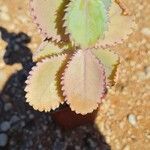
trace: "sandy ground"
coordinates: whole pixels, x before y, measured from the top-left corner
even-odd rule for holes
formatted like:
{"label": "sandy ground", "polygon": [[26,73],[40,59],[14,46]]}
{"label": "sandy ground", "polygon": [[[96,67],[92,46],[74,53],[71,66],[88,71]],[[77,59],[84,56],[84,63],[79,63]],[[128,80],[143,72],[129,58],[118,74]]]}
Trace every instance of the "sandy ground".
{"label": "sandy ground", "polygon": [[[0,91],[1,95],[0,112],[0,138],[2,137],[4,141],[0,142],[4,149],[49,149],[48,147],[53,150],[57,149],[59,150],[63,149],[87,149],[92,150],[99,149],[97,142],[100,139],[91,133],[96,133],[92,127],[85,127],[77,129],[68,133],[62,133],[57,125],[54,124],[49,117],[49,114],[43,114],[36,112],[28,106],[22,109],[22,103],[18,101],[20,109],[19,110],[14,102],[20,99],[24,101],[23,82],[19,77],[22,76],[26,78],[28,71],[33,64],[31,59],[33,51],[37,48],[41,41],[41,39],[36,28],[31,19],[28,8],[28,0],[0,0],[0,29],[1,33],[0,46]],[[100,134],[104,136],[107,147],[103,146],[103,149],[122,150],[150,150],[150,79],[150,0],[133,0],[131,1],[127,0],[129,6],[136,16],[137,29],[124,44],[111,48],[121,56],[121,63],[119,67],[120,73],[116,86],[109,90],[105,101],[101,106],[95,123]],[[18,128],[22,131],[17,131],[15,136],[11,129],[13,125],[10,121],[14,116],[18,117],[20,123]],[[84,131],[89,134],[90,137],[86,136],[86,138],[91,140],[90,145],[86,147],[86,143],[82,143],[84,139]],[[17,54],[21,56],[28,56],[18,61],[15,56],[17,49],[23,49],[22,53]],[[29,129],[34,134],[33,139],[27,140],[24,134],[28,137],[30,134],[26,133]],[[36,128],[31,130],[27,127],[27,123],[32,124],[33,120],[36,125]],[[37,142],[33,140],[37,136],[43,136],[45,141],[40,143],[39,144],[40,138],[36,138]],[[73,144],[68,144],[66,148],[64,145],[69,142],[67,138],[69,136]],[[15,140],[18,135],[19,137],[21,132],[22,140]],[[42,119],[32,119],[39,115]],[[75,137],[80,138],[77,136],[81,137],[79,141],[75,141]],[[34,144],[41,145],[37,148],[36,146],[33,148]],[[8,127],[7,129],[3,129],[2,125]],[[24,125],[23,128],[20,124],[24,121]],[[23,140],[29,141],[26,144]],[[40,132],[35,134],[35,130]],[[5,55],[6,60],[2,59]],[[25,108],[26,113],[22,112]],[[49,129],[48,125],[53,127]],[[53,139],[55,136],[57,140]],[[59,131],[62,134],[58,134]],[[65,136],[60,138],[59,136]],[[52,146],[47,146],[51,144]]]}

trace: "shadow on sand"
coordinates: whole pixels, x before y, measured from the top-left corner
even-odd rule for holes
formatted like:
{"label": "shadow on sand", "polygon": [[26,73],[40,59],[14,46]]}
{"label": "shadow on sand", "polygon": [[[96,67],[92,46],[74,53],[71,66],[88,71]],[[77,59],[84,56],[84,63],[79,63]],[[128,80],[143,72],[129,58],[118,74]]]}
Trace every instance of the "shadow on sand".
{"label": "shadow on sand", "polygon": [[[22,150],[29,149],[36,150],[40,149],[45,150],[73,150],[77,149],[86,150],[110,150],[110,146],[106,142],[104,136],[92,125],[81,126],[75,129],[66,131],[62,130],[51,118],[50,113],[41,113],[34,110],[25,102],[25,94],[24,89],[25,85],[25,81],[31,68],[34,64],[32,61],[32,55],[31,50],[26,45],[31,42],[31,38],[26,34],[22,32],[18,33],[9,33],[4,27],[0,27],[1,36],[3,40],[7,42],[6,51],[4,55],[4,62],[8,65],[12,65],[18,63],[22,65],[22,69],[11,75],[11,76],[7,81],[3,89],[0,94],[0,104],[1,108],[0,115],[0,124],[5,121],[9,121],[11,127],[7,131],[3,131],[2,132],[0,128],[0,133],[4,133],[8,135],[8,141],[6,146],[0,149],[18,149]],[[9,110],[5,108],[8,103],[10,107],[11,106]]]}

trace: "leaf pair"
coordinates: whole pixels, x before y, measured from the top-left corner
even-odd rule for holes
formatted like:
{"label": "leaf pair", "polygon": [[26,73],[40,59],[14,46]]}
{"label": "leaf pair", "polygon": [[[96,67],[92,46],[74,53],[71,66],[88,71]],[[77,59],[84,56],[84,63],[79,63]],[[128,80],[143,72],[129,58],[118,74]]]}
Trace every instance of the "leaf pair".
{"label": "leaf pair", "polygon": [[[26,96],[29,103],[31,105],[36,109],[42,111],[48,111],[56,109],[58,106],[66,100],[69,105],[70,105],[71,109],[78,113],[84,114],[89,113],[96,109],[101,101],[101,99],[104,95],[106,90],[106,84],[107,80],[110,76],[114,67],[118,62],[118,56],[107,50],[100,50],[102,49],[97,50],[93,49],[84,51],[82,50],[77,51],[70,59],[71,59],[63,72],[62,77],[58,76],[58,72],[64,68],[64,62],[66,62],[68,57],[67,54],[57,55],[45,59],[41,59],[45,53],[47,56],[51,56],[54,51],[57,53],[54,49],[56,46],[51,43],[45,42],[47,43],[41,44],[46,46],[40,48],[34,55],[34,60],[40,60],[42,60],[33,68],[27,81],[27,86],[25,90],[27,92]],[[58,88],[61,88],[65,98],[62,97],[59,92]],[[57,47],[57,48],[58,53],[64,50]],[[62,86],[58,84],[58,77],[61,82]],[[49,52],[47,49],[49,46]]]}
{"label": "leaf pair", "polygon": [[58,1],[50,0],[30,0],[31,13],[43,36],[48,39],[52,38],[52,40],[61,41],[66,42],[66,37],[65,35],[69,33],[69,35],[71,42],[74,41],[75,45],[79,45],[81,48],[98,47],[96,48],[102,47],[111,46],[121,42],[127,38],[132,31],[135,26],[134,21],[134,16],[123,16],[122,11],[118,4],[113,1],[109,0],[70,0],[72,1],[66,0],[56,0]]}

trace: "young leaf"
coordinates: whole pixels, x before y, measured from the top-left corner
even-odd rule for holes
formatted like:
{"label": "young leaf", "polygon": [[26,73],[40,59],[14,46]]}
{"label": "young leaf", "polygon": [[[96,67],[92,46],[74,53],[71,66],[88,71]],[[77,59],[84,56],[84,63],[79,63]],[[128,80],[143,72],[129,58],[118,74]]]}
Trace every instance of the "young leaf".
{"label": "young leaf", "polygon": [[62,53],[62,52],[69,47],[65,46],[62,48],[61,48],[57,45],[51,42],[47,41],[43,41],[42,43],[37,50],[33,55],[33,61],[39,61],[44,58],[48,56],[52,56],[53,55]]}
{"label": "young leaf", "polygon": [[64,0],[30,0],[31,16],[32,14],[33,18],[44,36],[44,37],[48,38],[52,38],[59,41],[61,39],[60,35],[58,35],[56,27],[56,15],[57,11],[61,5],[63,1]]}
{"label": "young leaf", "polygon": [[104,66],[107,79],[108,78],[110,77],[115,67],[119,62],[119,58],[118,55],[113,52],[110,51],[105,49],[106,50],[102,49],[92,49],[93,54],[94,54],[99,61],[101,61],[101,62]]}
{"label": "young leaf", "polygon": [[103,66],[99,62],[91,52],[90,50],[82,51],[84,50],[79,50],[74,56],[68,65],[68,67],[65,71],[62,82],[64,94],[66,96],[66,100],[69,105],[70,105],[71,109],[77,113],[85,114],[90,113],[99,106],[97,104],[101,102],[101,98],[103,95],[105,91],[105,75]]}
{"label": "young leaf", "polygon": [[99,40],[96,45],[96,47],[102,47],[113,46],[117,44],[121,43],[128,38],[129,34],[131,34],[133,30],[135,27],[134,17],[132,16],[128,16],[122,15],[122,10],[117,3],[113,2],[110,9],[110,22],[108,26],[108,31],[105,32],[105,36],[104,39],[99,39]]}
{"label": "young leaf", "polygon": [[60,106],[58,105],[64,101],[59,97],[57,90],[56,83],[56,75],[60,68],[62,64],[66,57],[65,55],[61,55],[61,56],[51,58],[47,58],[41,62],[37,63],[37,67],[33,67],[32,71],[31,71],[27,81],[26,80],[27,85],[25,89],[25,90],[27,93],[26,95],[27,101],[30,105],[34,107],[34,109],[41,111],[50,111],[52,108],[53,110]]}
{"label": "young leaf", "polygon": [[105,69],[106,77],[107,86],[111,86],[115,84],[115,78],[117,74],[117,67],[119,63],[119,59],[118,55],[108,50],[100,49],[92,49],[93,54],[94,54],[99,61],[103,64]]}
{"label": "young leaf", "polygon": [[71,0],[71,1],[67,9],[66,8],[65,20],[65,24],[67,32],[67,33],[71,33],[70,34],[71,39],[75,42],[76,45],[80,45],[83,48],[87,48],[92,46],[95,45],[95,44],[99,38],[103,37],[104,31],[105,31],[107,27],[107,22],[106,24],[107,18],[107,12],[105,7],[102,1],[100,0]]}

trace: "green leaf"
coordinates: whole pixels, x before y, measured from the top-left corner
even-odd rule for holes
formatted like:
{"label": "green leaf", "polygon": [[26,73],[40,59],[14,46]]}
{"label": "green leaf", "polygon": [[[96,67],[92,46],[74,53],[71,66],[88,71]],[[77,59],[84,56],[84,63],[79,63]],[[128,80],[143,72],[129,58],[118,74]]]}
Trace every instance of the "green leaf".
{"label": "green leaf", "polygon": [[96,43],[98,39],[103,37],[104,31],[106,30],[107,26],[107,12],[105,7],[102,1],[98,0],[72,0],[66,10],[65,18],[65,24],[67,33],[71,33],[70,34],[71,39],[75,42],[75,45],[79,45],[83,48],[87,48],[92,46]]}

